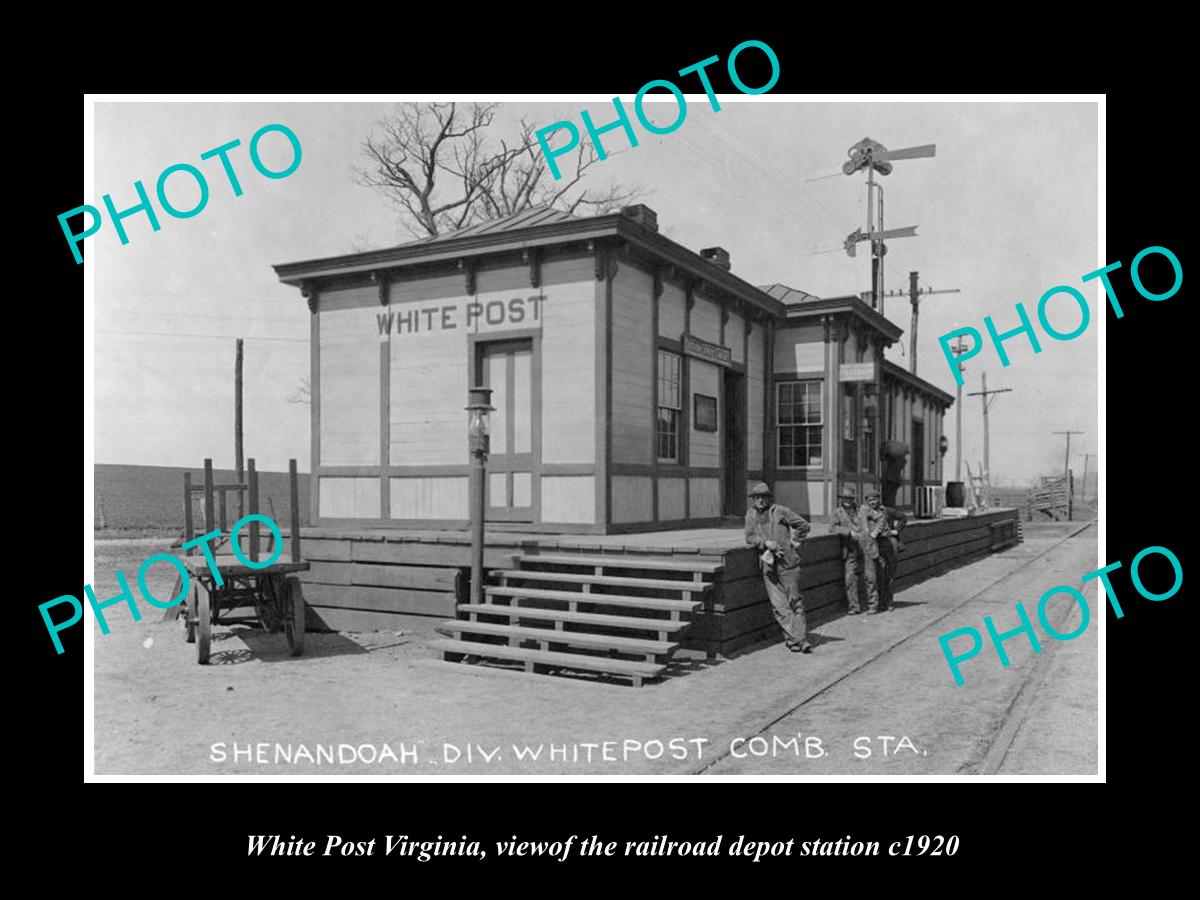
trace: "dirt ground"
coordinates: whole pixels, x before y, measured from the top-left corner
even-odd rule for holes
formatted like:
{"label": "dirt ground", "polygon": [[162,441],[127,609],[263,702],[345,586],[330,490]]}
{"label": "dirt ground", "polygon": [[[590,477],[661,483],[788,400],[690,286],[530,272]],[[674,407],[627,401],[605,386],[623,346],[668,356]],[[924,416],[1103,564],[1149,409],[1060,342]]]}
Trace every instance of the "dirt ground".
{"label": "dirt ground", "polygon": [[[1078,584],[1080,575],[1097,567],[1095,527],[1063,542],[1065,526],[1026,526],[1024,544],[897,593],[895,609],[880,617],[840,617],[815,628],[816,651],[809,655],[790,654],[781,643],[759,645],[724,661],[689,663],[676,677],[639,689],[436,662],[425,644],[435,633],[308,634],[304,657],[289,657],[283,636],[241,626],[216,629],[211,665],[200,667],[178,621],[162,621],[162,611],[143,606],[143,621],[133,623],[124,607],[111,607],[109,636],[95,628],[95,771],[97,775],[244,775],[541,777],[555,775],[767,774],[771,775],[950,774],[975,772],[1040,658],[1009,641],[1012,665],[1003,669],[990,648],[964,667],[967,685],[955,687],[935,637],[989,614],[1006,623],[1018,598],[1037,598],[1049,585]],[[1059,647],[1035,694],[1001,770],[1050,774],[1095,774],[1096,615],[1084,637]],[[152,553],[166,552],[169,541],[96,542],[95,587],[100,599],[116,594],[115,569],[130,574]],[[170,596],[172,571],[162,564],[152,569],[149,586],[160,597]],[[885,735],[894,751],[902,735],[913,748],[884,753]],[[861,737],[874,752],[862,759]]]}

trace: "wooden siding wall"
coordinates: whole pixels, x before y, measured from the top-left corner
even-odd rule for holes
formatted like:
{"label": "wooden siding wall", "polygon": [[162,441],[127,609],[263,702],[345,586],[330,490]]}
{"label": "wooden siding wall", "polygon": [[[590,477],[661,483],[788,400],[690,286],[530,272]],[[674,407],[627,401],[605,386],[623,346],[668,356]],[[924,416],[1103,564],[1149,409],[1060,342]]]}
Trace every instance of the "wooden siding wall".
{"label": "wooden siding wall", "polygon": [[696,296],[690,319],[690,334],[702,340],[716,344],[721,344],[721,312],[718,304],[702,296]]}
{"label": "wooden siding wall", "polygon": [[[532,288],[528,263],[479,269],[473,294],[468,294],[463,273],[396,277],[389,283],[320,290],[316,322],[318,372],[314,421],[319,422],[316,465],[318,517],[327,520],[372,520],[382,523],[461,522],[467,518],[467,451],[465,405],[468,387],[472,337],[540,334],[542,392],[531,400],[540,405],[542,442],[539,447],[542,464],[568,466],[572,471],[554,473],[543,485],[553,522],[589,527],[596,522],[595,494],[583,497],[585,484],[595,486],[596,436],[599,428],[593,360],[596,354],[596,281],[591,257],[547,260],[540,266],[540,287]],[[526,475],[521,493],[536,495],[536,488]],[[467,313],[469,304],[480,304],[486,314]]]}
{"label": "wooden siding wall", "polygon": [[595,475],[585,476],[542,476],[541,484],[542,521],[548,523],[591,523],[596,521],[595,498]]}
{"label": "wooden siding wall", "polygon": [[[455,607],[466,583],[464,550],[436,544],[389,543],[380,538],[311,538],[305,535],[302,548],[311,568],[301,574],[309,628],[343,631],[368,631],[403,628],[430,628],[438,620],[455,617]],[[490,550],[485,564],[500,567],[512,559]]]}
{"label": "wooden siding wall", "polygon": [[[594,464],[596,432],[598,418],[595,399],[595,375],[592,363],[596,352],[595,316],[596,288],[592,259],[583,258],[570,260],[551,260],[542,265],[542,288],[547,299],[543,305],[542,347],[542,464]],[[546,521],[594,523],[594,496],[591,502],[573,507],[579,516]],[[525,289],[529,288],[528,269],[521,269]],[[560,515],[570,515],[570,510],[561,510]]]}
{"label": "wooden siding wall", "polygon": [[775,334],[774,365],[774,374],[789,375],[813,375],[819,377],[823,374],[825,362],[825,346],[821,326],[800,326],[777,329]]}
{"label": "wooden siding wall", "polygon": [[[686,327],[685,293],[682,288],[674,284],[666,283],[658,302],[659,328],[658,335],[678,342]],[[649,299],[648,293],[645,299]]]}
{"label": "wooden siding wall", "polygon": [[[750,338],[751,352],[760,369],[746,372],[746,325],[742,311],[723,311],[720,300],[705,294],[699,285],[694,290],[690,312],[687,305],[687,290],[668,273],[661,276],[661,294],[655,299],[655,275],[628,258],[622,258],[612,283],[611,380],[612,437],[609,487],[610,525],[621,527],[719,519],[723,513],[725,483],[719,474],[726,463],[725,406],[725,380],[721,366],[685,354],[680,443],[681,466],[656,461],[655,426],[657,336],[675,347],[684,334],[727,348],[745,385],[748,419],[748,470],[761,478],[763,379],[763,325],[759,325]],[[717,399],[717,431],[702,431],[695,428],[694,397],[699,394]]]}
{"label": "wooden siding wall", "polygon": [[398,519],[427,519],[444,520],[465,519],[469,516],[468,503],[468,478],[464,476],[447,476],[443,477],[390,477],[389,481],[391,517]]}
{"label": "wooden siding wall", "polygon": [[671,521],[685,519],[685,479],[677,477],[660,477],[658,481],[658,498],[659,520]]}
{"label": "wooden siding wall", "polygon": [[373,311],[378,308],[377,293],[373,287],[325,291],[320,298],[319,401],[321,408],[319,451],[321,464],[327,466],[360,465],[380,465],[380,388],[378,340]]}
{"label": "wooden siding wall", "polygon": [[319,512],[321,517],[330,518],[365,518],[374,519],[380,517],[379,477],[322,477]]}
{"label": "wooden siding wall", "polygon": [[725,344],[731,349],[733,362],[745,364],[744,339],[745,323],[741,315],[731,313],[726,323],[725,332]]}
{"label": "wooden siding wall", "polygon": [[650,476],[634,476],[614,475],[611,480],[612,498],[612,523],[617,524],[653,521],[654,481]]}
{"label": "wooden siding wall", "polygon": [[[721,460],[721,448],[724,441],[724,399],[720,396],[721,378],[719,367],[690,357],[687,361],[689,368],[689,394],[687,398],[691,431],[690,436],[689,465],[693,467],[719,467]],[[697,393],[717,398],[718,402],[718,430],[714,432],[696,430],[694,416],[690,415],[694,408],[694,397]]]}
{"label": "wooden siding wall", "polygon": [[[389,445],[391,466],[465,465],[469,462],[464,407],[468,389],[467,351],[465,317],[459,314],[456,328],[390,335],[390,374]],[[463,308],[466,299],[463,295],[463,278],[450,275],[401,281],[391,285],[389,305],[385,311],[376,303],[372,312],[399,315],[418,315],[421,308],[430,306]],[[392,517],[425,518],[421,515],[403,516],[394,507]],[[434,491],[450,483],[439,480],[429,488]],[[442,500],[430,499],[440,506]]]}
{"label": "wooden siding wall", "polygon": [[[612,296],[612,462],[618,463],[652,464],[654,452],[654,386],[652,382],[653,355],[656,351],[653,337],[652,308],[653,279],[651,275],[631,265],[622,264],[614,280]],[[618,504],[618,491],[627,490],[628,484],[619,489],[614,478],[613,493],[613,522],[652,521],[648,500],[645,518],[632,519],[624,518],[637,504],[630,506],[624,497]]]}
{"label": "wooden siding wall", "polygon": [[721,516],[720,489],[721,480],[717,478],[693,478],[689,478],[689,513],[691,517],[701,519]]}
{"label": "wooden siding wall", "polygon": [[[882,397],[890,400],[892,414],[886,430],[887,438],[905,443],[910,447],[908,462],[903,473],[901,486],[897,494],[897,505],[906,506],[913,504],[914,493],[912,489],[915,452],[912,425],[914,419],[924,423],[924,459],[923,484],[938,485],[945,483],[945,458],[940,454],[939,443],[945,429],[945,417],[953,408],[945,409],[939,402],[906,385],[894,377],[886,376]],[[971,464],[974,469],[977,461],[966,459]]]}

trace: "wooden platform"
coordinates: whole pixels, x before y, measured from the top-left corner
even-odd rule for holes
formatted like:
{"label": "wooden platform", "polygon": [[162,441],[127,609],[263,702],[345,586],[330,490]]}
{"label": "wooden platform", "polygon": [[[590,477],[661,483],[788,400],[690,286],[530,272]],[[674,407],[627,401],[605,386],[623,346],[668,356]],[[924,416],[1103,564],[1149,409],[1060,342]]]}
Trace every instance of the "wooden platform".
{"label": "wooden platform", "polygon": [[[487,624],[519,628],[601,626],[585,617],[622,617],[622,597],[644,600],[659,592],[636,587],[674,588],[680,579],[713,587],[691,613],[680,606],[678,620],[692,623],[685,629],[663,628],[663,635],[623,632],[626,637],[678,644],[678,653],[693,655],[726,654],[777,633],[753,550],[745,545],[741,526],[617,535],[550,535],[514,532],[492,533],[486,541],[485,564],[493,591],[487,602],[509,602],[500,592],[512,587],[514,574],[525,575],[523,597],[542,591],[545,616],[541,622],[501,612]],[[468,616],[469,538],[465,531],[411,531],[317,527],[302,529],[304,554],[311,568],[300,575],[309,609],[309,627],[349,631],[401,629],[427,631],[446,621]],[[953,519],[909,520],[897,575],[897,590],[1020,541],[1017,509],[995,509],[979,515]],[[803,550],[802,588],[807,612],[819,621],[846,609],[839,539],[816,522]],[[563,592],[585,589],[598,592],[601,605],[574,612]],[[657,607],[668,626],[671,605],[629,603],[625,606]],[[521,565],[521,558],[537,560],[537,566]]]}
{"label": "wooden platform", "polygon": [[[269,566],[256,568],[245,565],[233,554],[218,554],[213,557],[215,565],[222,576],[262,575],[268,573],[293,573],[306,571],[311,567],[308,562],[279,561]],[[181,557],[190,574],[198,576],[210,575],[212,570],[206,556],[200,555]]]}

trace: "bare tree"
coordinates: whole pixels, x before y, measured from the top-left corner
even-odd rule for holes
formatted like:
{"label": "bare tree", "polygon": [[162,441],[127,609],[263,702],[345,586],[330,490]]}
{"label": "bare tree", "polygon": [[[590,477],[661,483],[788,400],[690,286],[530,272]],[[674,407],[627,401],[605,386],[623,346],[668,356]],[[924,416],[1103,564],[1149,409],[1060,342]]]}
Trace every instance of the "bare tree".
{"label": "bare tree", "polygon": [[611,212],[639,198],[641,188],[613,185],[603,189],[583,186],[599,158],[593,145],[585,140],[560,162],[561,179],[553,180],[536,134],[536,126],[522,117],[516,136],[500,137],[494,125],[498,104],[472,104],[468,109],[455,103],[400,103],[394,115],[379,122],[375,131],[362,142],[368,165],[355,171],[361,185],[380,189],[400,213],[402,223],[416,238],[436,235],[537,206],[551,205],[568,212],[585,211],[594,215]]}

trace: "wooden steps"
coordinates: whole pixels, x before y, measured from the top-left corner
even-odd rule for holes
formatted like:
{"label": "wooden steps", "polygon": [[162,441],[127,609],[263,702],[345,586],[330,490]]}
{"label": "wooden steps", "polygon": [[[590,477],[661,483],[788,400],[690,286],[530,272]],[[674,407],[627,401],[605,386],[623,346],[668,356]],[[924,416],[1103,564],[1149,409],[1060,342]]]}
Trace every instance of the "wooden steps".
{"label": "wooden steps", "polygon": [[463,612],[506,617],[510,619],[528,619],[569,622],[582,625],[673,633],[686,629],[692,623],[676,620],[647,617],[631,617],[591,613],[582,613],[559,609],[547,609],[531,607],[485,603],[476,605],[459,603],[458,609]]}
{"label": "wooden steps", "polygon": [[522,554],[515,557],[522,568],[532,565],[542,565],[585,566],[597,568],[609,568],[643,570],[655,570],[712,574],[723,570],[723,564],[701,559],[683,561],[678,558],[647,557],[641,556],[591,556],[564,554]]}
{"label": "wooden steps", "polygon": [[663,664],[589,656],[584,654],[537,650],[512,646],[451,639],[446,638],[429,642],[432,648],[445,654],[456,654],[466,656],[479,656],[524,662],[527,672],[535,672],[537,665],[623,675],[631,678],[635,686],[641,686],[644,679],[658,677],[667,666]]}
{"label": "wooden steps", "polygon": [[652,588],[662,590],[692,592],[700,591],[710,586],[710,582],[704,581],[671,580],[599,575],[590,575],[538,570],[501,570],[492,574],[505,580],[563,582],[619,587]]}
{"label": "wooden steps", "polygon": [[536,673],[538,667],[618,675],[638,686],[665,673],[684,633],[709,601],[715,578],[723,569],[723,562],[697,556],[588,555],[560,552],[551,554],[521,554],[514,557],[514,566],[492,570],[491,577],[501,583],[483,585],[484,603],[458,603],[459,619],[443,623],[438,630],[453,637],[434,641],[429,645],[449,661],[472,657],[484,660],[523,663],[526,672]]}
{"label": "wooden steps", "polygon": [[677,613],[697,611],[703,603],[696,601],[606,594],[581,591],[553,590],[518,586],[485,586],[485,595],[490,598],[502,596],[546,600],[561,600],[573,603],[580,603],[659,610]]}
{"label": "wooden steps", "polygon": [[610,635],[599,635],[587,632],[567,631],[556,628],[543,628],[459,620],[444,621],[437,630],[452,637],[465,634],[484,634],[503,637],[518,641],[536,641],[546,644],[560,644],[605,649],[615,649],[632,654],[651,655],[669,654],[680,646],[675,642]]}

